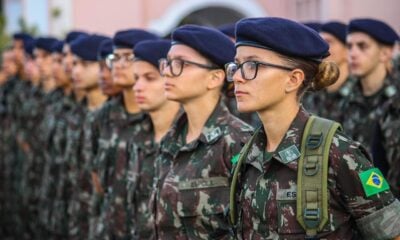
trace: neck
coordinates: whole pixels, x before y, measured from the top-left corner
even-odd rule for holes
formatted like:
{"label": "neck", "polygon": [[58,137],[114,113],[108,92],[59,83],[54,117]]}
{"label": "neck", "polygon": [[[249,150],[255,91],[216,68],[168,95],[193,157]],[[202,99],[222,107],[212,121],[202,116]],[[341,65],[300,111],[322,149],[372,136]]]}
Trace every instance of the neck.
{"label": "neck", "polygon": [[86,97],[87,95],[87,105],[89,110],[92,111],[96,110],[96,109],[100,108],[107,99],[107,96],[103,94],[100,88],[93,88],[88,91],[87,92]]}
{"label": "neck", "polygon": [[[266,150],[269,152],[274,152],[281,142],[298,112],[300,107],[299,107],[298,103],[294,101],[293,103],[280,103],[280,107],[278,106],[273,109],[268,109],[264,111],[258,112],[258,114],[263,124],[266,136],[267,141]],[[284,105],[285,111],[282,111]]]}
{"label": "neck", "polygon": [[131,87],[123,90],[123,100],[125,108],[125,110],[129,113],[137,113],[141,111],[137,104],[135,100],[135,94],[132,88]]}
{"label": "neck", "polygon": [[327,88],[327,92],[332,93],[334,93],[338,91],[343,85],[346,81],[349,75],[349,71],[348,64],[345,60],[343,63],[339,65],[340,74],[338,80],[332,85],[328,87]]}
{"label": "neck", "polygon": [[170,128],[180,108],[179,103],[171,101],[167,101],[161,108],[155,111],[149,112],[150,117],[154,128],[154,134],[155,142],[160,142],[160,141],[164,136]]}
{"label": "neck", "polygon": [[360,81],[362,89],[363,95],[366,96],[371,96],[378,92],[383,86],[386,75],[387,74],[385,66],[381,63],[378,67],[369,74],[365,76],[361,77]]}
{"label": "neck", "polygon": [[185,111],[187,115],[188,121],[188,129],[186,138],[186,142],[188,143],[198,138],[199,137],[206,122],[214,110],[219,101],[219,97],[214,96],[210,96],[206,94],[206,95],[195,99],[191,99],[190,102],[182,104]]}
{"label": "neck", "polygon": [[84,90],[78,89],[74,89],[75,100],[78,102],[81,102],[86,95],[86,92]]}
{"label": "neck", "polygon": [[63,86],[63,91],[65,96],[69,96],[72,92],[72,86],[73,85],[69,84],[65,86]]}

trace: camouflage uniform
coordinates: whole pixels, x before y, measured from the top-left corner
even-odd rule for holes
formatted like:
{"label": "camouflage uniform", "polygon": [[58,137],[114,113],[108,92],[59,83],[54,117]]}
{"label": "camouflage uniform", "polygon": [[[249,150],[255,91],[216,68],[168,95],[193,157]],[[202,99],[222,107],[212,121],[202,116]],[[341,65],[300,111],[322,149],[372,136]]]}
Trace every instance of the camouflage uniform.
{"label": "camouflage uniform", "polygon": [[84,227],[84,223],[87,222],[87,216],[80,213],[80,194],[77,188],[79,180],[79,174],[82,167],[82,160],[81,150],[83,139],[83,126],[87,111],[86,99],[84,99],[80,102],[75,102],[70,114],[68,115],[66,125],[66,144],[64,154],[65,168],[63,171],[64,182],[65,186],[58,190],[63,191],[65,197],[64,201],[67,203],[69,239],[87,239],[87,231]]}
{"label": "camouflage uniform", "polygon": [[231,175],[231,158],[238,153],[244,142],[248,140],[252,130],[250,126],[230,114],[226,106],[220,101],[206,123],[199,138],[193,142],[187,143],[182,139],[186,137],[184,130],[188,123],[186,113],[179,117],[176,122],[164,138],[161,144],[161,151],[156,161],[156,172],[155,187],[152,198],[156,228],[156,239],[229,239],[229,225],[224,216],[224,210],[229,202],[229,186]]}
{"label": "camouflage uniform", "polygon": [[398,95],[397,98],[383,106],[383,113],[379,120],[377,128],[374,137],[372,151],[376,164],[386,176],[393,192],[397,198],[400,198],[400,131],[399,133],[400,125],[400,99]]}
{"label": "camouflage uniform", "polygon": [[352,89],[356,83],[356,78],[349,76],[348,78],[338,91],[333,93],[330,93],[326,91],[312,92],[306,92],[302,102],[305,109],[316,115],[339,122],[341,122],[343,118],[343,112],[342,110],[349,98],[352,93]]}
{"label": "camouflage uniform", "polygon": [[358,81],[353,89],[353,93],[343,110],[343,112],[348,114],[344,116],[342,122],[345,132],[353,139],[360,142],[369,149],[370,149],[372,142],[373,130],[377,123],[377,119],[381,116],[382,112],[381,106],[383,106],[386,101],[390,101],[395,95],[399,93],[396,87],[392,83],[392,79],[389,77],[385,79],[383,87],[378,92],[371,96],[365,97],[362,93],[361,83]]}
{"label": "camouflage uniform", "polygon": [[[305,110],[301,109],[289,128],[277,149],[272,153],[265,152],[266,140],[265,133],[262,128],[256,137],[243,166],[239,179],[236,197],[239,220],[236,236],[240,239],[302,239],[306,237],[305,232],[296,219],[296,204],[298,161],[300,154],[294,159],[287,159],[285,153],[295,147],[299,150],[303,131],[309,115]],[[400,218],[398,214],[400,210],[400,203],[395,199],[390,191],[384,191],[366,198],[361,181],[358,174],[373,168],[372,164],[364,148],[338,131],[334,136],[329,155],[328,183],[329,201],[328,213],[329,217],[328,222],[315,239],[361,239],[359,233],[366,239],[388,239],[400,234]]]}
{"label": "camouflage uniform", "polygon": [[107,103],[103,108],[99,114],[96,128],[93,135],[98,141],[93,171],[100,177],[101,186],[105,190],[103,198],[94,200],[100,203],[99,209],[97,229],[95,231],[96,238],[126,239],[129,235],[129,230],[127,212],[127,192],[126,192],[128,160],[128,146],[130,139],[150,131],[151,122],[148,116],[142,113],[128,114],[125,109],[122,94]]}

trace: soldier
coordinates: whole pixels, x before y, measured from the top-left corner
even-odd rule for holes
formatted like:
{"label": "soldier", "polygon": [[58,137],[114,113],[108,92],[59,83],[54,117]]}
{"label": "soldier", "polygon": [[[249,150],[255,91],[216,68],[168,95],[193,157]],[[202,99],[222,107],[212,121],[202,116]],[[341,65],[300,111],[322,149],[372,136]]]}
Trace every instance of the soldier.
{"label": "soldier", "polygon": [[352,92],[352,88],[355,83],[355,79],[349,75],[349,68],[347,60],[346,35],[347,29],[347,25],[340,22],[332,21],[321,25],[320,30],[320,35],[329,45],[330,56],[325,60],[334,62],[339,66],[340,74],[339,79],[333,84],[327,87],[325,91],[321,91],[316,93],[306,92],[303,102],[304,107],[311,112],[323,117],[337,121],[342,121],[342,109],[346,101]]}
{"label": "soldier", "polygon": [[159,59],[166,57],[168,51],[171,46],[171,40],[150,40],[141,42],[135,46],[134,51],[135,55],[134,70],[134,76],[136,80],[134,87],[136,101],[141,109],[149,114],[151,121],[151,127],[150,131],[143,131],[144,134],[139,134],[132,139],[132,144],[129,149],[129,168],[127,181],[128,217],[131,239],[149,239],[154,238],[154,223],[148,203],[153,185],[155,159],[159,151],[159,143],[171,126],[180,108],[179,103],[167,100],[164,91],[164,82],[158,70],[158,65]]}
{"label": "soldier", "polygon": [[349,113],[342,117],[344,129],[353,139],[359,141],[370,149],[372,142],[373,130],[377,120],[381,114],[381,107],[386,101],[390,101],[399,92],[396,87],[387,68],[392,56],[392,48],[395,42],[399,37],[395,31],[385,23],[378,20],[370,19],[354,19],[349,24],[348,29],[347,42],[350,68],[351,74],[355,76],[358,81],[353,88],[352,95],[348,102],[343,109],[343,113]]}
{"label": "soldier", "polygon": [[131,138],[144,131],[148,131],[150,123],[148,116],[141,112],[135,100],[135,95],[132,88],[135,82],[133,75],[133,48],[139,41],[154,39],[158,39],[157,36],[141,29],[131,29],[117,32],[113,38],[113,53],[107,60],[112,72],[112,77],[114,84],[122,88],[122,92],[118,96],[107,103],[99,112],[94,124],[95,124],[93,132],[98,144],[94,157],[93,176],[94,185],[99,185],[96,187],[97,201],[101,202],[99,222],[95,231],[95,239],[102,239],[106,238],[114,239],[126,239],[129,235],[129,231],[127,223],[126,200],[126,178],[128,162],[127,155],[128,144]]}
{"label": "soldier", "polygon": [[[232,83],[226,82],[224,85],[224,101],[228,108],[231,113],[247,123],[255,127],[260,125],[260,121],[256,113],[240,113],[237,108],[237,105],[236,100],[234,94],[234,84]],[[235,24],[233,23],[229,23],[218,27],[218,29],[232,40],[232,42],[235,42]]]}
{"label": "soldier", "polygon": [[234,55],[234,45],[230,39],[217,30],[193,25],[186,25],[176,29],[172,34],[172,46],[168,53],[167,58],[160,61],[160,70],[165,80],[165,90],[167,99],[181,103],[185,112],[176,121],[161,143],[161,149],[156,161],[156,177],[153,198],[156,239],[229,239],[229,225],[224,216],[224,209],[228,203],[228,194],[231,175],[231,159],[238,153],[242,143],[247,140],[251,132],[251,127],[232,115],[221,100],[221,92],[225,79],[224,64],[232,60]]}
{"label": "soldier", "polygon": [[[239,21],[236,26],[237,32],[236,52],[235,62],[227,65],[228,79],[235,82],[235,93],[240,111],[257,111],[263,124],[242,151],[235,169],[231,192],[231,213],[239,212],[230,216],[236,231],[235,236],[239,239],[389,239],[400,235],[399,201],[394,198],[379,170],[374,168],[364,148],[334,128],[330,129],[332,143],[324,146],[326,165],[315,164],[319,158],[311,158],[303,156],[311,149],[320,148],[321,130],[314,131],[305,129],[310,114],[302,108],[300,103],[302,94],[310,87],[317,90],[332,84],[338,79],[339,69],[334,63],[322,60],[328,55],[328,44],[315,32],[294,21],[272,17],[270,18],[250,18]],[[303,179],[308,176],[315,176],[312,184],[306,184]],[[316,178],[321,170],[325,172],[326,179]],[[301,134],[312,131],[315,135]],[[319,118],[317,122],[330,121]],[[294,40],[293,36],[304,41]]]}
{"label": "soldier", "polygon": [[[75,87],[86,92],[85,100],[82,105],[77,111],[76,119],[71,119],[71,128],[67,130],[67,147],[71,147],[64,152],[68,166],[66,176],[68,176],[69,185],[63,187],[63,200],[72,194],[71,204],[68,208],[70,216],[69,222],[70,238],[75,239],[87,239],[89,231],[89,214],[91,194],[90,173],[88,170],[90,164],[86,156],[85,147],[86,135],[85,131],[89,129],[95,112],[102,107],[107,98],[102,92],[99,86],[98,82],[100,67],[97,56],[101,42],[107,39],[107,37],[93,34],[91,35],[80,37],[73,41],[70,46],[73,57],[73,65],[72,74]],[[76,124],[78,119],[80,126]]]}

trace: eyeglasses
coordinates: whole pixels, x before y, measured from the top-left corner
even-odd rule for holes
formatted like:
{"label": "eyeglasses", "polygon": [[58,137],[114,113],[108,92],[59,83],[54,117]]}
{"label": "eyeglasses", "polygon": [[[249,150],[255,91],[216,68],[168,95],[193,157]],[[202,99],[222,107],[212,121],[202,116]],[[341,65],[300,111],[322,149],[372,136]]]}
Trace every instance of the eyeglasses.
{"label": "eyeglasses", "polygon": [[173,77],[177,77],[181,75],[183,71],[184,66],[187,65],[193,65],[198,67],[212,70],[213,69],[219,69],[219,67],[211,64],[203,64],[185,60],[179,59],[169,59],[163,58],[159,60],[159,70],[161,75],[164,76],[164,72],[168,67],[170,72]]}
{"label": "eyeglasses", "polygon": [[229,82],[233,82],[233,77],[236,72],[240,69],[241,71],[241,77],[245,80],[252,80],[256,78],[258,71],[259,66],[267,67],[276,68],[288,71],[291,71],[295,69],[284,66],[264,62],[254,61],[247,61],[240,64],[234,63],[235,62],[228,63],[225,65],[225,69],[227,77],[227,81]]}
{"label": "eyeglasses", "polygon": [[122,54],[122,55],[115,54],[111,54],[106,57],[106,63],[109,68],[112,68],[115,63],[120,62],[122,67],[127,67],[131,65],[134,59],[134,54],[130,53],[126,54]]}

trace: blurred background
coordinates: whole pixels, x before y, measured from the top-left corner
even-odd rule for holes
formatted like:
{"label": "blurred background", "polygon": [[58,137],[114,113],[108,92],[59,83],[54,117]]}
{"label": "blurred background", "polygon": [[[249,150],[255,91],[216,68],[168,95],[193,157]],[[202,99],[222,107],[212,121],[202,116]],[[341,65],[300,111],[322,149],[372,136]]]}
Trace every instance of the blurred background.
{"label": "blurred background", "polygon": [[1,30],[0,44],[5,45],[11,34],[18,31],[24,31],[36,35],[50,35],[62,38],[70,29],[75,29],[111,35],[118,30],[135,27],[146,28],[162,36],[167,36],[173,28],[182,24],[191,23],[212,26],[216,26],[226,23],[234,22],[243,17],[276,16],[288,18],[304,22],[324,22],[330,20],[336,20],[347,22],[354,17],[371,17],[383,20],[400,32],[400,0],[394,0],[266,0],[1,0]]}

